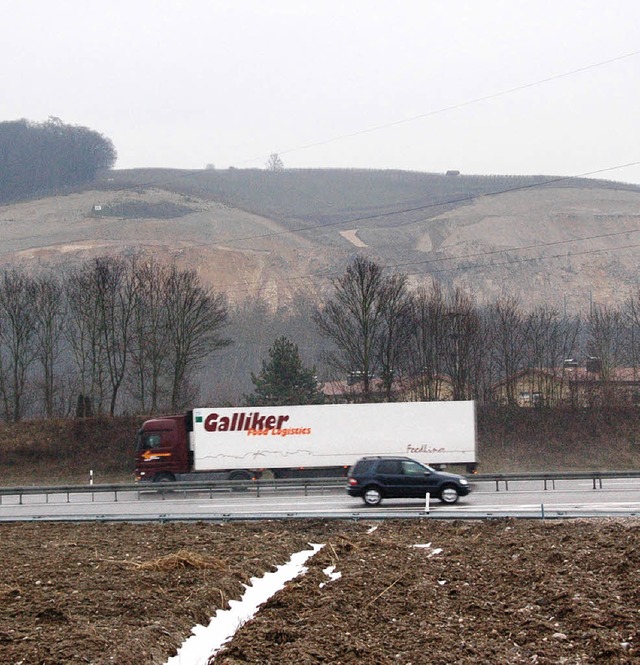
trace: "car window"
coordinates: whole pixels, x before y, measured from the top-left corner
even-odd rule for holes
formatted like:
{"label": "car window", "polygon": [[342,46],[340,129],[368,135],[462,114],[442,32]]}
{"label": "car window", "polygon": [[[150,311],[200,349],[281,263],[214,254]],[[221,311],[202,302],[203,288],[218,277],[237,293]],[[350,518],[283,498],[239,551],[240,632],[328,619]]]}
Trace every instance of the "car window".
{"label": "car window", "polygon": [[359,460],[354,466],[350,473],[355,474],[362,475],[368,473],[374,464],[375,460]]}
{"label": "car window", "polygon": [[378,465],[377,472],[383,474],[398,474],[402,473],[401,468],[401,464],[399,460],[381,460]]}
{"label": "car window", "polygon": [[427,470],[420,464],[416,462],[412,461],[402,461],[402,473],[406,475],[424,475]]}

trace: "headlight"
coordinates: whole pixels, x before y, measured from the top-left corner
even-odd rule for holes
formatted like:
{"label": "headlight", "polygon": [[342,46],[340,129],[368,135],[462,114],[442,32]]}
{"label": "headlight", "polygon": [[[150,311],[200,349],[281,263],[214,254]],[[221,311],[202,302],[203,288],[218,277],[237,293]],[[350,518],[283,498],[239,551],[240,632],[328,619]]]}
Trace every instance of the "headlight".
{"label": "headlight", "polygon": [[465,478],[460,478],[459,482],[460,482],[461,485],[468,485],[468,480]]}

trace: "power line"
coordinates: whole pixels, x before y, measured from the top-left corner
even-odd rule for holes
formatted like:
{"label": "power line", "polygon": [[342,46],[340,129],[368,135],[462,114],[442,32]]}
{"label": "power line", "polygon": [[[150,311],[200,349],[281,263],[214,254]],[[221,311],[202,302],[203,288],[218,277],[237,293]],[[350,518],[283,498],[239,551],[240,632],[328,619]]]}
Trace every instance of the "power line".
{"label": "power line", "polygon": [[[548,256],[523,258],[523,257],[516,258],[497,263],[487,263],[470,266],[465,266],[465,270],[470,269],[474,269],[486,267],[497,267],[517,263],[522,263],[538,261],[543,261],[560,258],[565,258],[617,251],[627,249],[632,249],[640,247],[640,243],[612,248],[603,248],[573,252],[569,254],[560,254]],[[436,274],[455,270],[458,268],[451,268],[434,271],[430,274]],[[422,273],[411,273],[414,274],[424,274]]]}
{"label": "power line", "polygon": [[[410,262],[395,264],[389,267],[398,268],[403,266],[418,265],[427,265],[444,261],[461,260],[483,257],[515,251],[520,252],[531,249],[546,248],[566,244],[591,240],[595,240],[631,234],[640,232],[640,228],[608,233],[548,242],[541,242],[523,246],[492,250],[485,252],[447,257],[443,257],[421,261]],[[537,259],[522,259],[525,260],[539,260]],[[571,255],[578,255],[582,253],[575,253]],[[595,252],[604,250],[592,250]],[[538,257],[541,258],[552,258],[550,257]]]}
{"label": "power line", "polygon": [[583,173],[578,175],[553,177],[543,181],[531,183],[485,193],[464,195],[459,197],[417,206],[350,218],[309,226],[301,227],[268,233],[228,239],[224,243],[245,242],[251,240],[270,238],[300,232],[310,231],[377,219],[415,212],[420,212],[437,207],[461,204],[485,197],[492,197],[508,193],[543,187],[580,178],[584,178],[602,173],[640,165],[640,160],[624,164]]}
{"label": "power line", "polygon": [[[539,188],[639,165],[640,161],[637,161],[604,168],[576,175],[549,178],[545,180],[479,194],[472,194],[437,202],[355,217],[342,219],[337,221],[264,234],[259,234],[224,240],[225,244],[270,238],[301,232],[310,231],[384,218],[446,206],[462,204],[473,200]],[[595,235],[547,243],[539,243],[526,246],[509,248],[458,256],[443,257],[421,261],[403,263],[387,266],[387,268],[397,268],[413,265],[427,265],[444,261],[456,261],[498,254],[559,245],[589,240],[594,240],[637,232],[634,230]],[[258,284],[262,281],[248,281],[230,283],[224,290],[228,293],[245,293],[250,291],[249,286]],[[307,279],[329,278],[336,275],[336,271],[324,271],[289,279],[283,281],[289,282]],[[495,265],[504,265],[511,263],[567,257],[567,254],[547,257],[515,259]],[[149,186],[157,186],[161,183],[156,182],[143,183],[115,189],[128,189]],[[593,250],[571,254],[575,256],[613,250]],[[458,268],[445,268],[428,274],[434,274],[458,270]],[[466,270],[488,266],[488,264],[480,264],[475,266],[466,266]],[[220,240],[215,243],[201,243],[201,246],[220,244]],[[413,272],[408,274],[424,276],[424,272]],[[241,289],[228,288],[236,285],[246,287]],[[192,172],[184,175],[195,175],[200,172]],[[410,223],[416,223],[421,220],[415,220]]]}
{"label": "power line", "polygon": [[[416,212],[422,212],[430,209],[467,203],[476,199],[487,198],[515,192],[539,188],[622,169],[640,165],[640,160],[574,175],[553,177],[546,180],[478,194],[471,194],[417,206],[350,218],[344,218],[336,221],[263,234],[259,234],[227,239],[222,242],[226,244],[271,238],[291,234],[319,230],[349,224],[363,222]],[[114,188],[119,191],[123,190],[157,186],[161,186],[157,181]],[[545,245],[541,244],[503,250],[494,250],[485,254],[487,255],[508,251],[518,251]],[[455,256],[450,259],[445,258],[426,260],[425,264],[432,262],[455,259]],[[220,241],[207,243],[201,243],[201,246],[210,246],[222,243]],[[610,234],[599,236],[586,237],[581,240],[597,239],[601,237],[606,237]],[[558,245],[574,241],[574,240],[558,241]],[[422,262],[411,262],[395,266],[409,265]],[[473,255],[458,257],[462,259],[473,257]],[[195,175],[200,172],[184,174],[188,176]],[[414,220],[410,223],[416,223],[421,220]],[[476,256],[486,255],[481,253]]]}
{"label": "power line", "polygon": [[[571,76],[640,55],[640,49],[582,67],[494,93],[476,98],[407,118],[368,128],[351,133],[281,151],[277,154],[287,154],[291,152],[325,144],[394,126],[411,122],[495,98]],[[447,201],[430,203],[422,206],[364,216],[328,223],[271,233],[228,240],[225,242],[239,242],[325,228],[346,223],[354,223],[414,212],[418,212],[445,205],[461,204],[483,196],[493,196],[510,192],[553,184],[581,177],[587,177],[619,169],[640,165],[640,161],[597,170],[577,175],[553,178],[541,183],[537,183],[476,195],[468,195]],[[143,187],[158,186],[158,181],[115,188],[121,190]],[[182,175],[186,177],[200,175],[201,170],[193,170]],[[256,159],[239,162],[245,163]]]}
{"label": "power line", "polygon": [[[406,118],[374,126],[353,132],[283,150],[276,151],[278,155],[282,155],[324,145],[393,127],[412,122],[487,101],[527,89],[535,87],[611,64],[623,60],[640,55],[640,50],[638,50],[595,63],[576,69],[489,94]],[[251,163],[264,157],[257,157],[237,162],[241,164]]]}
{"label": "power line", "polygon": [[[479,195],[471,195],[446,201],[393,211],[333,222],[310,227],[228,240],[226,243],[265,238],[303,231],[313,230],[396,215],[464,202],[475,199],[531,189],[591,175],[638,165],[640,161],[606,168],[576,176],[558,177],[539,183],[528,184]],[[501,249],[464,255],[437,258],[391,265],[387,268],[399,268],[412,265],[426,265],[447,261],[456,261],[511,252],[525,251],[531,249],[556,246],[580,241],[595,240],[638,232],[640,229],[601,234],[551,242],[547,243],[543,242],[526,246]],[[285,281],[330,277],[335,271],[315,273],[290,279]],[[244,281],[231,283],[230,287],[237,285],[247,286],[262,283],[259,281],[249,282]],[[246,292],[248,289],[236,290],[227,288],[227,292],[236,293]],[[543,260],[556,257],[541,257],[537,259],[521,259],[524,260]],[[458,268],[448,268],[437,272],[446,272],[456,270]],[[596,253],[603,250],[591,250]],[[409,273],[413,274],[425,274],[423,273]]]}
{"label": "power line", "polygon": [[[479,194],[472,194],[428,204],[339,220],[332,222],[269,233],[226,239],[225,244],[269,238],[301,232],[309,231],[362,222],[416,212],[422,212],[429,209],[465,203],[477,199],[486,198],[509,193],[534,189],[630,167],[640,165],[640,161],[628,163],[604,168],[576,175],[553,177],[542,181]],[[395,268],[412,265],[427,265],[444,261],[455,261],[498,254],[559,245],[582,241],[599,239],[637,232],[631,230],[571,239],[489,251],[465,255],[438,258],[392,265],[386,267]],[[288,282],[309,279],[327,278],[336,275],[335,271],[326,271],[284,280]],[[248,288],[238,289],[228,288],[237,285],[246,287],[261,283],[261,281],[248,282],[244,281],[229,284],[225,290],[228,293],[238,293],[249,292]],[[567,254],[547,257],[513,259],[505,262],[493,265],[497,266],[513,263],[567,257]],[[132,185],[121,189],[137,188],[148,186],[159,186],[157,181],[152,183]],[[615,250],[609,249],[604,250],[600,249],[571,254],[574,256]],[[429,273],[435,274],[457,270],[459,268],[447,268]],[[479,264],[475,266],[465,266],[466,270],[488,266],[488,264]],[[201,246],[219,244],[219,240],[217,243],[202,243]],[[425,273],[411,272],[415,275],[424,275]],[[194,175],[199,172],[193,172],[185,175]],[[631,245],[620,249],[635,247]],[[415,220],[411,223],[416,223],[420,220]]]}
{"label": "power line", "polygon": [[[547,256],[533,257],[519,257],[496,263],[482,263],[466,266],[462,268],[456,266],[432,271],[428,273],[413,271],[404,274],[416,276],[428,276],[452,272],[460,270],[476,270],[489,267],[493,268],[513,264],[566,258],[638,248],[640,244],[632,244],[613,248],[602,248]],[[441,261],[455,261],[470,257],[488,255],[513,251],[520,251],[518,247],[514,249],[499,250],[473,255],[455,256],[425,261],[424,265]],[[323,273],[318,273],[282,280],[286,282],[323,278],[328,278],[341,274],[341,272],[331,271]],[[567,242],[574,242],[613,235],[621,235],[640,231],[627,231],[616,234],[606,234],[602,236],[595,236],[575,239],[551,244],[561,244]],[[225,293],[249,293],[252,289],[244,288],[242,289],[225,289]],[[237,282],[246,286],[262,284],[261,280],[251,282]],[[410,264],[397,264],[384,266],[391,269]],[[524,249],[547,246],[549,245],[542,244],[530,246]]]}

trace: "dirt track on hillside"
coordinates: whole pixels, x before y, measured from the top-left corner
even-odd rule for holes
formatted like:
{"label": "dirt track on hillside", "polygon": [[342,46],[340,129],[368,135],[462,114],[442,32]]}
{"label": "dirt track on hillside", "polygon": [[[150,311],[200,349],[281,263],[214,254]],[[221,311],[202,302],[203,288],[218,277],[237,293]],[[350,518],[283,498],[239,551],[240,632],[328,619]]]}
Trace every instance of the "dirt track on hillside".
{"label": "dirt track on hillside", "polygon": [[[640,521],[443,521],[427,518],[420,520],[375,522],[303,521],[210,524],[0,524],[0,662],[25,665],[87,663],[129,665],[165,663],[196,623],[206,623],[216,610],[242,594],[242,583],[283,563],[309,543],[326,543],[308,563],[309,572],[275,595],[216,658],[215,665],[337,663],[370,665],[440,663],[640,663]],[[331,582],[323,570],[332,565],[343,577]]]}

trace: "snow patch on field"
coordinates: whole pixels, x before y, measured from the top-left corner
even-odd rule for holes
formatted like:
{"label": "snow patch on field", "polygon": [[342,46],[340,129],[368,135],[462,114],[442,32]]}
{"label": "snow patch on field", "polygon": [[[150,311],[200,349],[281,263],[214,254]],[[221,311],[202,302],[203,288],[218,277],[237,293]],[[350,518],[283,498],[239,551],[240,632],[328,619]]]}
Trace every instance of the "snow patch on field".
{"label": "snow patch on field", "polygon": [[329,579],[328,582],[324,582],[319,585],[321,589],[329,582],[334,581],[342,577],[342,573],[335,570],[335,566],[330,566],[322,570]]}
{"label": "snow patch on field", "polygon": [[[418,544],[414,544],[410,547],[421,549],[430,549],[433,543],[429,542],[430,543]],[[427,558],[430,558],[441,553],[444,550],[441,548],[435,548],[429,553]]]}
{"label": "snow patch on field", "polygon": [[324,546],[321,544],[311,544],[312,549],[294,553],[288,563],[277,567],[277,571],[267,573],[261,578],[252,578],[249,585],[244,585],[246,590],[240,601],[230,600],[228,610],[219,610],[207,626],[198,625],[192,628],[193,635],[186,640],[175,655],[167,661],[166,665],[206,665],[209,659],[219,651],[221,647],[229,641],[241,626],[255,615],[260,606],[278,591],[284,587],[287,582],[307,572],[306,561]]}

